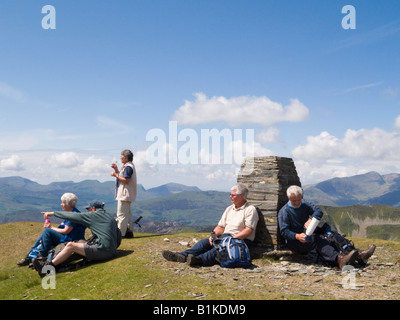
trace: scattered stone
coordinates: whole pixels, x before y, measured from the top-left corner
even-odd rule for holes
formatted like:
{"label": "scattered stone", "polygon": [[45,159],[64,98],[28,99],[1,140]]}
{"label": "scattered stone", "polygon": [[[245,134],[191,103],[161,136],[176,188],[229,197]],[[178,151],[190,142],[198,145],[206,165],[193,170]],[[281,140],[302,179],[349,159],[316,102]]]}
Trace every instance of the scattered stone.
{"label": "scattered stone", "polygon": [[313,293],[309,293],[303,292],[305,293],[301,292],[298,292],[299,295],[304,296],[314,296],[314,294]]}
{"label": "scattered stone", "polygon": [[260,269],[245,269],[247,273],[260,273],[263,271]]}
{"label": "scattered stone", "polygon": [[361,273],[361,276],[366,277],[373,278],[377,276],[375,275],[374,275],[366,273]]}
{"label": "scattered stone", "polygon": [[271,257],[277,259],[286,256],[292,256],[292,251],[288,250],[274,250],[272,251],[271,251],[263,253],[263,256],[266,257]]}
{"label": "scattered stone", "polygon": [[283,276],[269,275],[269,278],[274,279],[283,279],[286,277]]}

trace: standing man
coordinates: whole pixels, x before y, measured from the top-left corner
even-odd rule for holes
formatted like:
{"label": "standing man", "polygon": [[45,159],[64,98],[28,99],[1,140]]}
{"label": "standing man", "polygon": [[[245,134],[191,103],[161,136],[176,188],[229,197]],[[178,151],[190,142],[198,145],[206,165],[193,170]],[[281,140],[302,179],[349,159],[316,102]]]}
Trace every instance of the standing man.
{"label": "standing man", "polygon": [[118,202],[117,213],[118,223],[118,227],[121,231],[122,237],[127,238],[133,238],[133,233],[132,228],[133,228],[131,207],[131,203],[136,200],[137,190],[137,180],[135,167],[133,163],[133,153],[129,150],[126,149],[121,152],[120,160],[123,165],[120,171],[115,163],[111,165],[115,172],[111,172],[111,176],[116,177],[116,191],[115,198]]}
{"label": "standing man", "polygon": [[[232,204],[226,209],[216,227],[214,228],[215,236],[219,238],[223,238],[229,235],[235,238],[244,240],[248,247],[250,247],[255,237],[255,232],[259,217],[256,208],[248,203],[246,199],[249,190],[243,184],[239,184],[233,187],[232,187],[230,196]],[[212,242],[212,238],[211,235],[209,239],[203,239],[198,242],[190,249],[180,253],[166,250],[161,253],[166,260],[180,262],[186,262],[191,266],[211,266],[217,263],[216,258],[217,252]]]}

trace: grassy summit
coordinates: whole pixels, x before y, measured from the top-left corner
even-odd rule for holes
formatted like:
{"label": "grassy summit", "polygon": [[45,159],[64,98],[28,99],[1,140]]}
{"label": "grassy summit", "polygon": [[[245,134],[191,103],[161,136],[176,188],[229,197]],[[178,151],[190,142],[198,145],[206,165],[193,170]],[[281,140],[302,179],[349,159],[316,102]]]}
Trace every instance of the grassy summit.
{"label": "grassy summit", "polygon": [[[165,249],[181,251],[186,247],[180,243],[188,241],[190,246],[197,240],[207,236],[207,234],[189,233],[161,235],[135,233],[134,239],[123,239],[117,259],[101,263],[95,263],[77,270],[56,274],[56,289],[43,289],[42,280],[35,271],[26,267],[19,267],[15,264],[28,250],[42,230],[42,223],[19,222],[0,225],[0,251],[2,255],[0,266],[0,299],[25,300],[56,300],[71,299],[94,300],[196,300],[291,299],[400,299],[400,260],[400,242],[377,240],[372,240],[378,247],[367,268],[358,270],[355,278],[358,286],[352,290],[346,290],[340,284],[344,276],[340,270],[317,265],[275,260],[269,258],[259,257],[253,260],[255,267],[251,269],[224,269],[218,266],[197,268],[191,268],[184,264],[169,262],[162,258],[161,251]],[[357,247],[366,248],[372,241],[369,239],[353,239]]]}

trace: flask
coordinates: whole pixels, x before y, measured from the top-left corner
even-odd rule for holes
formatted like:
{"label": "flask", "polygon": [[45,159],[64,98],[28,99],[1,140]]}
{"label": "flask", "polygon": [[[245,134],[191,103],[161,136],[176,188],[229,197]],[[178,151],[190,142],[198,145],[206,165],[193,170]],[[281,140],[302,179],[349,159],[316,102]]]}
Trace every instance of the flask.
{"label": "flask", "polygon": [[306,233],[307,236],[311,236],[314,232],[319,223],[319,220],[314,217],[313,217],[305,233]]}

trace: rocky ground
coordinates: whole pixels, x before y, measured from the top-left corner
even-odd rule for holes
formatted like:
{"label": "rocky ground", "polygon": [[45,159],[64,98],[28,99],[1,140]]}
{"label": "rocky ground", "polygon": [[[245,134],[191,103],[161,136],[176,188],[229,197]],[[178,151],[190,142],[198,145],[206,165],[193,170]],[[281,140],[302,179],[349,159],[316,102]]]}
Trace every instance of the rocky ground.
{"label": "rocky ground", "polygon": [[[316,255],[313,251],[307,256],[295,255],[278,255],[274,258],[262,256],[253,260],[254,268],[246,269],[226,269],[219,266],[195,268],[190,268],[185,264],[166,261],[161,257],[161,250],[183,251],[187,247],[192,246],[196,240],[182,237],[172,241],[165,237],[161,249],[154,258],[167,269],[182,277],[196,276],[206,280],[209,285],[221,284],[221,288],[234,298],[249,299],[305,299],[386,300],[400,300],[400,262],[398,245],[394,248],[378,245],[373,255],[366,266],[362,267],[358,265],[345,267],[343,271],[336,267],[328,267],[320,262],[316,262]],[[197,299],[208,299],[208,295],[196,290],[187,294]],[[235,291],[240,292],[241,296],[235,296]]]}

